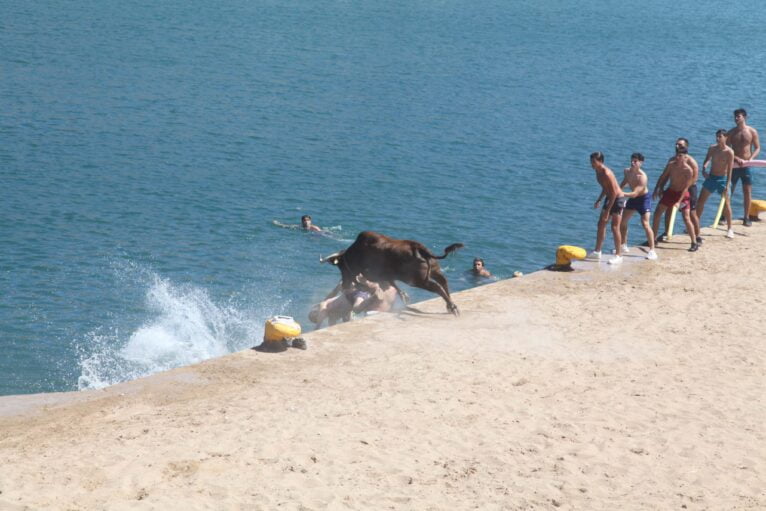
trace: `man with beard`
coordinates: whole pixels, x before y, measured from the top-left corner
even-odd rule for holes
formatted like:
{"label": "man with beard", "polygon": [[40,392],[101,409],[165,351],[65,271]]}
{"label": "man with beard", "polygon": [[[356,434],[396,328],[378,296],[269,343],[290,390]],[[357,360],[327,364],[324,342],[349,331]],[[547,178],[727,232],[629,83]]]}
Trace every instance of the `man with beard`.
{"label": "man with beard", "polygon": [[[684,138],[679,138],[676,143],[676,155],[669,160],[655,187],[653,195],[655,199],[662,197],[654,213],[653,230],[656,234],[659,227],[660,218],[664,212],[676,206],[681,210],[688,233],[691,239],[691,246],[688,250],[692,252],[699,250],[699,237],[691,217],[696,214],[691,210],[689,188],[695,181],[698,174],[698,166],[696,162],[688,153],[688,140]],[[664,189],[665,184],[669,182],[668,188]],[[656,241],[662,241],[659,236]]]}

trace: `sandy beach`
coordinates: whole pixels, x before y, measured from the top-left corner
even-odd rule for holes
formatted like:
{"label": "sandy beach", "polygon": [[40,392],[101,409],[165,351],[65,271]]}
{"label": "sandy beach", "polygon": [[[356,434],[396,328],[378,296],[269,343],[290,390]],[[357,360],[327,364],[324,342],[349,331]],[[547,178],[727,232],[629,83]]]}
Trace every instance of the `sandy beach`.
{"label": "sandy beach", "polygon": [[619,269],[587,262],[573,273],[540,272],[454,294],[463,314],[457,319],[446,314],[440,298],[416,305],[422,311],[380,315],[307,334],[308,350],[269,354],[250,350],[98,391],[0,398],[0,509],[123,510],[150,509],[679,509],[766,509],[766,351],[763,332],[766,319],[766,226],[757,223],[750,229],[735,224],[736,240],[725,240],[723,230],[705,229],[705,242],[699,253],[688,254],[688,238],[681,234],[659,248],[660,261],[648,262],[629,256]]}

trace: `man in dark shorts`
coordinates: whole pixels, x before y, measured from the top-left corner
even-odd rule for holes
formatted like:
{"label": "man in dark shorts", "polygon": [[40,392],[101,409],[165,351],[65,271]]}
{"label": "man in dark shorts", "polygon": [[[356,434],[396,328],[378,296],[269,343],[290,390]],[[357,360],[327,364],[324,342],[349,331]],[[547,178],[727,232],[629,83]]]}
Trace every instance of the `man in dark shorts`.
{"label": "man in dark shorts", "polygon": [[760,151],[760,145],[758,133],[755,129],[747,125],[747,112],[741,108],[734,111],[734,118],[736,126],[727,133],[727,143],[734,151],[736,167],[732,170],[732,196],[737,183],[741,178],[743,186],[744,211],[743,226],[752,226],[749,216],[749,210],[752,198],[752,170],[747,165],[747,161],[755,159]]}
{"label": "man in dark shorts", "polygon": [[628,252],[627,238],[629,221],[634,212],[638,212],[647,237],[647,242],[649,249],[646,258],[650,260],[657,260],[654,244],[654,233],[650,224],[650,219],[652,207],[651,195],[648,191],[648,178],[641,166],[646,158],[640,153],[632,153],[630,167],[624,170],[624,179],[620,185],[621,189],[626,185],[630,186],[631,192],[624,194],[628,199],[621,221],[621,230],[622,252]]}
{"label": "man in dark shorts", "polygon": [[604,156],[602,152],[595,152],[590,155],[591,166],[596,171],[596,178],[601,187],[601,192],[593,208],[598,208],[602,198],[606,198],[598,222],[596,247],[588,256],[600,260],[602,248],[606,235],[606,223],[611,217],[611,225],[615,248],[615,257],[608,260],[608,264],[618,264],[622,263],[620,224],[623,210],[627,201],[612,171],[604,163]]}
{"label": "man in dark shorts", "polygon": [[[690,198],[688,191],[696,175],[696,162],[688,155],[686,150],[688,146],[684,145],[683,139],[679,139],[676,145],[677,152],[676,156],[670,159],[658,181],[654,189],[653,198],[662,198],[654,213],[653,230],[656,234],[659,227],[659,223],[663,213],[670,210],[677,205],[682,212],[685,224],[692,243],[689,251],[693,252],[699,249],[696,233],[691,218]],[[664,189],[666,182],[670,182],[668,188]],[[662,241],[657,237],[656,242]]]}

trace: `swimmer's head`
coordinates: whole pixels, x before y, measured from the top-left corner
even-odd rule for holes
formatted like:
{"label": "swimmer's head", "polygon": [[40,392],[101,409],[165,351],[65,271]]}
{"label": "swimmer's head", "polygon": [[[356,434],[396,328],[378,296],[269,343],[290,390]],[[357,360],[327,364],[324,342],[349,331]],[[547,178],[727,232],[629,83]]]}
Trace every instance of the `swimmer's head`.
{"label": "swimmer's head", "polygon": [[631,155],[631,165],[635,164],[634,163],[638,166],[639,166],[645,161],[645,157],[640,153],[636,152]]}
{"label": "swimmer's head", "polygon": [[680,154],[684,154],[688,153],[689,143],[688,139],[681,137],[679,138],[678,138],[675,145],[676,153]]}
{"label": "swimmer's head", "polygon": [[471,271],[473,275],[478,276],[487,276],[488,272],[486,269],[485,264],[483,258],[474,258]]}
{"label": "swimmer's head", "polygon": [[312,226],[312,219],[310,215],[303,215],[301,218],[301,224],[302,228],[307,229]]}
{"label": "swimmer's head", "polygon": [[727,131],[723,129],[720,129],[716,131],[715,135],[717,140],[719,140],[723,139],[723,141],[725,141],[727,137]]}
{"label": "swimmer's head", "polygon": [[744,123],[747,117],[747,113],[745,109],[743,108],[739,108],[734,111],[734,118],[735,122],[739,125],[739,124]]}

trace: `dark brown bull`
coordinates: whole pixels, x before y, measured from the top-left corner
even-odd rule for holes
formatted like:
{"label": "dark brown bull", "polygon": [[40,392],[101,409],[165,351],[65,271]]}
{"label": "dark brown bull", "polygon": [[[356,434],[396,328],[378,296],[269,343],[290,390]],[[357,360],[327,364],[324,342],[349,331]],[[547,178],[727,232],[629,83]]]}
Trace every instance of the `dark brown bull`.
{"label": "dark brown bull", "polygon": [[446,247],[443,255],[437,256],[421,243],[416,241],[395,239],[375,232],[365,231],[359,234],[353,244],[345,250],[320,259],[320,262],[329,262],[339,267],[342,277],[342,288],[347,292],[354,286],[357,275],[361,274],[370,281],[394,283],[397,279],[409,285],[439,294],[446,302],[448,311],[456,315],[460,312],[451,299],[447,281],[440,269],[437,259],[443,259],[452,252],[464,246],[459,242]]}

